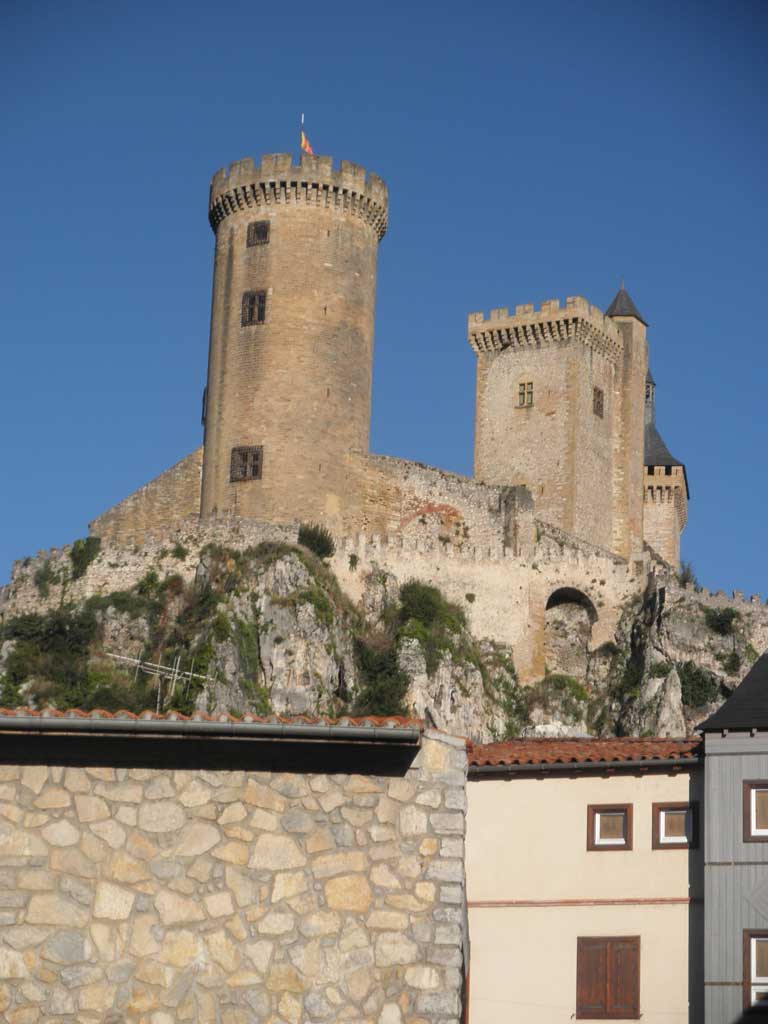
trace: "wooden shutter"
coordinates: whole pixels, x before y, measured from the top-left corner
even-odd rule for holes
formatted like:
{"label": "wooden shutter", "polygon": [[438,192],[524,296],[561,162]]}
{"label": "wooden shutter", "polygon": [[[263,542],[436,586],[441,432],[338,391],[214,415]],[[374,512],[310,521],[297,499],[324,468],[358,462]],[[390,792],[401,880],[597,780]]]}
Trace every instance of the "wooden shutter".
{"label": "wooden shutter", "polygon": [[577,1001],[576,1018],[581,1019],[603,1018],[607,1015],[608,963],[608,940],[600,938],[585,938],[579,937],[577,941]]}
{"label": "wooden shutter", "polygon": [[615,938],[579,937],[577,941],[577,996],[576,1019],[636,1019],[640,1017],[639,979],[640,947],[640,937],[619,937]]}
{"label": "wooden shutter", "polygon": [[618,938],[610,940],[608,951],[609,969],[607,1011],[613,1018],[639,1018],[640,995],[639,990],[640,940],[638,936],[629,938]]}

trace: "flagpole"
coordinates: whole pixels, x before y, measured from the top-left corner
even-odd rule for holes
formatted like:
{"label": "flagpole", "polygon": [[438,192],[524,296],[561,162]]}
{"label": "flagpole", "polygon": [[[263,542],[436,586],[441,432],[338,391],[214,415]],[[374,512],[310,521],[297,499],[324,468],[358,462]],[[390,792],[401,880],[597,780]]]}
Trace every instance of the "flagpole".
{"label": "flagpole", "polygon": [[299,150],[299,164],[301,163],[302,155],[302,141],[304,121],[304,114],[302,111],[300,119],[300,127]]}

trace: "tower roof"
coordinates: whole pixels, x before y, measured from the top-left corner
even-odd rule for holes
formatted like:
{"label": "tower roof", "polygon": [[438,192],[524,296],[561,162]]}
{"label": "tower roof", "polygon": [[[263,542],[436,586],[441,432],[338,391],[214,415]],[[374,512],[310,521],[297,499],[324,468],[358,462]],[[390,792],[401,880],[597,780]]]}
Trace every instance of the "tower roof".
{"label": "tower roof", "polygon": [[683,466],[684,464],[675,458],[670,452],[660,435],[654,422],[646,423],[645,431],[644,452],[644,462],[646,466],[652,465],[661,466]]}
{"label": "tower roof", "polygon": [[711,716],[703,722],[699,728],[705,732],[726,729],[768,729],[768,651],[756,661],[743,680],[724,704]]}
{"label": "tower roof", "polygon": [[630,296],[622,283],[621,287],[606,311],[606,316],[611,317],[616,317],[620,316],[629,317],[634,317],[642,323],[647,326],[647,321],[642,317]]}
{"label": "tower roof", "polygon": [[649,367],[647,371],[646,379],[646,383],[650,384],[655,385],[655,380]]}

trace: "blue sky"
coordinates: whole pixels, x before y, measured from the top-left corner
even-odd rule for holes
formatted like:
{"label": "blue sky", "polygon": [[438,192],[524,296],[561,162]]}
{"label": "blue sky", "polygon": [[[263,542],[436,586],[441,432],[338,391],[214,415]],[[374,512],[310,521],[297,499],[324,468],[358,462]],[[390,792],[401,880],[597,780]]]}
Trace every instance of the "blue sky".
{"label": "blue sky", "polygon": [[1,277],[3,486],[0,516],[0,582],[8,578],[11,560],[85,535],[88,521],[201,443],[199,412],[206,365],[212,244],[206,213],[208,183],[215,169],[243,156],[294,149],[300,110],[315,151],[358,162],[382,175],[390,186],[391,227],[380,249],[372,449],[471,473],[474,358],[465,340],[466,312],[580,294],[605,309],[622,278],[649,325],[659,427],[671,451],[686,462],[693,496],[682,549],[707,587],[768,592],[764,513],[768,498],[765,469],[767,158],[766,130],[768,7],[764,2],[663,2],[411,3],[268,6],[232,0],[224,6],[197,2],[44,2],[0,5],[0,84],[5,99],[0,168],[4,205]]}

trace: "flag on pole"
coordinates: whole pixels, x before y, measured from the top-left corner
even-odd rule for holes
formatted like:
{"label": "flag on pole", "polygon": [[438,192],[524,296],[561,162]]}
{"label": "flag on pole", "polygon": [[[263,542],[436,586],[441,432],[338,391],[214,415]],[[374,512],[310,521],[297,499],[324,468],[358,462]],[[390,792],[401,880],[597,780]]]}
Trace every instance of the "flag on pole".
{"label": "flag on pole", "polygon": [[313,150],[307,137],[304,131],[304,116],[303,112],[301,116],[300,137],[300,150],[310,155],[314,155]]}

